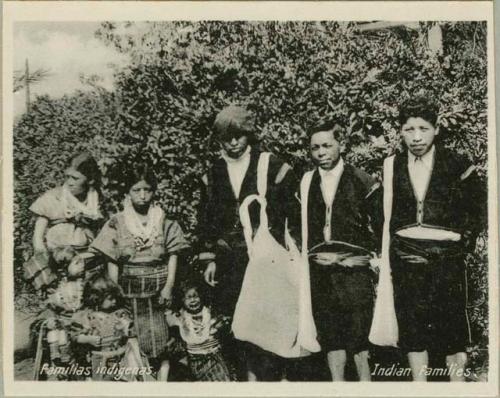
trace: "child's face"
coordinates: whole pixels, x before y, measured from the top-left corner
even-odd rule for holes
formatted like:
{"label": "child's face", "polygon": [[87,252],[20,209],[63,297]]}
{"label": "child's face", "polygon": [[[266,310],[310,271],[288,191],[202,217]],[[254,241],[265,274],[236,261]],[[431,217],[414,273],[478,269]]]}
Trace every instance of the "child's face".
{"label": "child's face", "polygon": [[190,288],[185,294],[183,302],[184,308],[188,311],[192,313],[199,312],[201,309],[201,299],[196,288]]}
{"label": "child's face", "polygon": [[103,310],[109,310],[113,309],[116,305],[116,298],[110,295],[109,295],[105,297],[102,303],[101,308]]}
{"label": "child's face", "polygon": [[402,127],[401,130],[404,141],[409,151],[414,155],[419,157],[425,155],[432,147],[434,140],[438,133],[438,130],[431,123],[420,117],[410,117]]}

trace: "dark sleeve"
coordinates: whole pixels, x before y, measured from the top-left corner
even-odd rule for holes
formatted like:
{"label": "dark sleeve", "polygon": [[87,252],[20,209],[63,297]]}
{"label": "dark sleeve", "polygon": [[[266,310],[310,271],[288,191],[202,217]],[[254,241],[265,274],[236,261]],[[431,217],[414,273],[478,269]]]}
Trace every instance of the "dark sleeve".
{"label": "dark sleeve", "polygon": [[268,192],[267,196],[268,202],[268,207],[267,211],[271,232],[277,241],[283,244],[286,220],[294,216],[296,209],[297,200],[295,195],[297,190],[298,180],[292,168],[289,164],[283,162],[275,156],[271,156],[270,161],[270,168],[268,176]]}
{"label": "dark sleeve", "polygon": [[382,184],[363,170],[357,169],[356,174],[360,180],[364,188],[364,208],[365,206],[368,222],[368,227],[371,232],[372,236],[371,240],[373,244],[371,249],[378,253],[381,251],[381,246],[383,226],[383,191]]}
{"label": "dark sleeve", "polygon": [[460,183],[462,194],[462,201],[464,234],[466,247],[468,251],[473,251],[475,246],[478,235],[483,231],[487,230],[488,224],[488,215],[487,180],[480,177],[477,172],[475,166],[470,166],[465,172],[461,174]]}
{"label": "dark sleeve", "polygon": [[376,253],[380,254],[381,250],[384,219],[383,210],[383,188],[381,183],[375,181],[365,198],[366,206],[370,224],[370,229],[373,234],[374,248]]}
{"label": "dark sleeve", "polygon": [[215,252],[215,242],[214,238],[215,234],[214,227],[214,216],[213,211],[215,198],[214,197],[212,172],[209,172],[201,178],[199,182],[200,192],[200,203],[198,209],[198,223],[197,227],[198,245],[198,251],[203,252],[207,251],[211,252]]}
{"label": "dark sleeve", "polygon": [[301,243],[301,236],[302,232],[301,227],[301,208],[300,185],[300,181],[297,181],[294,192],[293,197],[289,204],[288,211],[288,226],[291,237],[293,238],[300,251]]}

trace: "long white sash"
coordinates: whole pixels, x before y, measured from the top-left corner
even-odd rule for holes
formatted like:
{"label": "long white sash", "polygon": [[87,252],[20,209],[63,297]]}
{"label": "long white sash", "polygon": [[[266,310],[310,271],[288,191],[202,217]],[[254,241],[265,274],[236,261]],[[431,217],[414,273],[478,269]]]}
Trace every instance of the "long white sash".
{"label": "long white sash", "polygon": [[300,276],[299,281],[300,285],[299,326],[298,341],[302,347],[311,352],[319,352],[321,348],[317,340],[317,331],[312,312],[310,277],[308,250],[308,198],[311,181],[314,171],[310,171],[305,173],[301,181],[300,187],[301,203],[301,232],[302,238],[301,253],[302,263],[300,269]]}
{"label": "long white sash", "polygon": [[392,282],[389,252],[390,246],[390,223],[392,214],[393,194],[393,177],[394,161],[395,157],[391,156],[384,161],[383,176],[384,198],[383,197],[384,219],[382,242],[382,255],[379,263],[380,271],[373,317],[369,338],[370,342],[377,345],[384,346],[392,346],[397,347],[398,339],[398,327],[394,304],[393,286]]}

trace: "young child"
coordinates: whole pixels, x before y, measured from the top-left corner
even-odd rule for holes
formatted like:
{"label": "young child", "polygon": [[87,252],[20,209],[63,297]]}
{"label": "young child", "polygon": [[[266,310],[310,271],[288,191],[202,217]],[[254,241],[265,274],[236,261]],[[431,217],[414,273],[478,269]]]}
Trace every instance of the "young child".
{"label": "young child", "polygon": [[86,354],[88,363],[92,364],[92,380],[115,380],[123,381],[144,380],[151,372],[146,363],[141,356],[137,341],[131,333],[132,327],[132,319],[129,313],[125,308],[125,299],[119,286],[109,279],[98,275],[87,282],[83,291],[84,303],[84,308],[75,314],[73,321],[80,333],[75,333],[73,339],[80,354]]}
{"label": "young child", "polygon": [[38,334],[37,338],[38,342],[36,353],[34,375],[34,379],[37,380],[41,377],[50,376],[49,368],[57,368],[59,372],[51,372],[56,375],[58,380],[77,380],[79,375],[68,372],[72,365],[77,363],[72,344],[72,340],[74,315],[82,306],[82,298],[83,284],[81,280],[71,281],[63,279],[55,290],[50,294],[46,300],[46,309],[39,315],[37,320],[32,324],[33,331]]}
{"label": "young child", "polygon": [[189,366],[195,381],[230,381],[234,380],[232,373],[226,363],[221,352],[221,346],[217,334],[221,328],[229,325],[229,317],[214,317],[209,307],[205,304],[201,294],[201,289],[196,283],[190,282],[186,282],[180,287],[181,309],[177,314],[168,309],[166,313],[167,321],[170,326],[175,326],[179,327],[180,336],[186,345]]}
{"label": "young child", "polygon": [[482,215],[486,215],[486,201],[474,168],[463,158],[435,143],[438,132],[438,107],[428,97],[412,97],[400,106],[399,117],[405,150],[386,160],[384,167],[384,207],[391,207],[387,186],[392,187],[392,210],[385,220],[384,241],[390,240],[389,256],[394,290],[394,304],[399,330],[399,346],[407,353],[414,381],[425,381],[429,352],[445,354],[451,381],[462,381],[467,358],[465,348],[470,339],[466,307],[466,288],[465,255],[474,250],[477,236],[484,226]]}

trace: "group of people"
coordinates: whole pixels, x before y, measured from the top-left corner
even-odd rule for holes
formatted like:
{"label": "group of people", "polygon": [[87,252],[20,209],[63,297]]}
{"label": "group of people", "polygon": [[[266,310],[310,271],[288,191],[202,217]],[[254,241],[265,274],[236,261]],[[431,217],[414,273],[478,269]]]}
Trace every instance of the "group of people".
{"label": "group of people", "polygon": [[[245,199],[258,193],[258,178],[262,155],[255,138],[255,115],[244,107],[228,106],[216,116],[212,130],[222,150],[203,179],[197,247],[191,247],[178,223],[168,218],[161,206],[156,203],[157,178],[148,164],[138,163],[123,173],[124,189],[123,210],[105,221],[101,212],[100,171],[95,161],[87,152],[71,159],[64,185],[46,192],[30,208],[36,217],[33,239],[34,255],[25,265],[25,275],[46,298],[47,308],[34,327],[37,333],[36,378],[48,377],[51,367],[59,368],[59,379],[168,380],[171,367],[185,365],[187,381],[273,381],[301,379],[301,365],[311,353],[304,352],[297,358],[284,358],[257,345],[236,339],[230,329],[250,259],[239,209]],[[385,160],[382,185],[366,172],[347,163],[344,158],[345,138],[342,128],[333,122],[319,123],[308,130],[310,155],[315,167],[299,179],[292,167],[273,154],[268,154],[265,200],[270,234],[283,246],[286,232],[306,252],[314,339],[325,358],[333,381],[343,381],[347,359],[353,357],[359,380],[371,381],[369,353],[375,303],[382,288],[377,282],[380,267],[390,267],[391,299],[382,305],[393,305],[398,337],[394,343],[407,355],[413,380],[425,381],[430,352],[445,353],[451,380],[463,380],[467,346],[470,336],[466,308],[465,255],[474,250],[476,238],[484,226],[486,204],[476,170],[462,158],[438,144],[438,108],[429,98],[413,97],[400,105],[399,116],[403,150]],[[178,259],[190,250],[203,271],[199,279],[191,277],[176,281]],[[260,224],[261,210],[258,201],[247,207],[254,232]]]}

